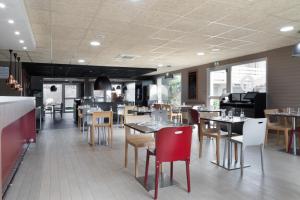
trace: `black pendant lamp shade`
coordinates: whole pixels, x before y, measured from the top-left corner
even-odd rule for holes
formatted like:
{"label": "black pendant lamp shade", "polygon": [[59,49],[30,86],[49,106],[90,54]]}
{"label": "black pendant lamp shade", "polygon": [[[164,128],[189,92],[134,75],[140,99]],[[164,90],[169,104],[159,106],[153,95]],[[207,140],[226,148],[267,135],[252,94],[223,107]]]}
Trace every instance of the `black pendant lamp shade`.
{"label": "black pendant lamp shade", "polygon": [[119,90],[120,89],[122,88],[118,85],[118,86],[115,88]]}
{"label": "black pendant lamp shade", "polygon": [[12,54],[13,50],[10,49],[9,51],[10,55],[9,71],[8,77],[7,81],[6,81],[8,86],[12,86],[14,82],[14,78],[12,72]]}
{"label": "black pendant lamp shade", "polygon": [[57,91],[57,87],[54,85],[53,84],[50,88],[51,93],[52,92],[56,92]]}
{"label": "black pendant lamp shade", "polygon": [[300,57],[300,42],[299,42],[294,46],[293,51],[293,52],[292,56],[299,57]]}
{"label": "black pendant lamp shade", "polygon": [[94,90],[110,90],[112,89],[110,80],[109,79],[107,76],[101,76],[97,78],[94,84]]}

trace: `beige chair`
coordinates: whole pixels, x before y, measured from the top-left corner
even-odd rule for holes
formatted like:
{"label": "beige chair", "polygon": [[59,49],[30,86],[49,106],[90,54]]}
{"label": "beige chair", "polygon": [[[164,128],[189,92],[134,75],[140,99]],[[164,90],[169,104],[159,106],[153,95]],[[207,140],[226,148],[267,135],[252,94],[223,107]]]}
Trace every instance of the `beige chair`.
{"label": "beige chair", "polygon": [[[141,148],[145,148],[150,147],[154,145],[154,138],[152,134],[144,134],[136,133],[136,130],[132,133],[130,129],[131,128],[125,127],[125,161],[124,165],[126,169],[127,168],[128,158],[128,146],[129,144],[133,146],[134,147],[135,155],[135,177],[139,176],[138,175],[138,149]],[[148,115],[128,115],[126,118],[126,123],[133,123],[146,122],[150,122],[152,118]]]}
{"label": "beige chair", "polygon": [[163,104],[162,107],[162,109],[167,111],[168,113],[169,120],[171,121],[175,118],[179,120],[179,122],[183,123],[182,122],[182,113],[180,112],[173,112],[173,106],[169,104]]}
{"label": "beige chair", "polygon": [[[199,142],[200,140],[199,151],[199,159],[202,155],[202,149],[204,136],[205,136],[209,138],[214,138],[216,141],[216,160],[218,165],[220,161],[220,142],[221,138],[226,137],[228,137],[228,133],[226,132],[220,131],[220,128],[218,124],[210,124],[209,120],[201,119],[202,117],[206,118],[217,117],[219,114],[216,112],[200,112],[200,137]],[[235,159],[237,162],[237,145],[235,145]]]}
{"label": "beige chair", "polygon": [[[108,144],[112,147],[113,128],[113,112],[111,111],[101,111],[97,112],[94,112],[93,111],[91,124],[89,124],[90,130],[90,142],[93,147],[95,143],[94,134],[96,127],[98,130],[98,140],[99,138],[99,128],[109,129],[108,130]],[[106,123],[105,119],[109,119],[108,120]]]}
{"label": "beige chair", "polygon": [[83,121],[83,115],[81,109],[78,108],[78,128],[81,129],[82,119]]}
{"label": "beige chair", "polygon": [[279,111],[278,109],[266,109],[264,112],[267,119],[267,129],[265,137],[265,144],[269,143],[268,142],[268,137],[270,129],[271,130],[276,131],[277,137],[277,144],[279,144],[279,140],[280,134],[284,134],[284,144],[286,152],[288,152],[289,134],[292,129],[291,125],[288,120],[287,117],[280,117],[279,120],[273,121],[272,122],[271,115]]}
{"label": "beige chair", "polygon": [[130,113],[130,110],[135,110],[136,108],[136,106],[126,106],[124,107],[123,122],[123,127],[125,123],[126,125],[126,120],[127,116],[132,116],[136,114],[134,113]]}

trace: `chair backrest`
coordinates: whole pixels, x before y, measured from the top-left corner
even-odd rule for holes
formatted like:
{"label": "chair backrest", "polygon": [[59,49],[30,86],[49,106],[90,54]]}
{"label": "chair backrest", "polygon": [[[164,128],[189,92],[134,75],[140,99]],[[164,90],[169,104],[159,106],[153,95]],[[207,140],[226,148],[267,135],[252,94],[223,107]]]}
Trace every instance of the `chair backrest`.
{"label": "chair backrest", "polygon": [[266,129],[267,118],[250,118],[245,121],[243,127],[243,145],[244,149],[246,146],[255,146],[262,145],[264,144]]}
{"label": "chair backrest", "polygon": [[198,124],[199,122],[199,112],[197,110],[193,109],[188,109],[188,123],[191,124]]}
{"label": "chair backrest", "polygon": [[[98,111],[100,112],[96,111],[98,112],[93,112],[92,117],[92,124],[94,125],[103,123],[108,124],[112,126],[113,122],[113,112],[111,111]],[[108,122],[103,121],[106,119],[108,119]]]}
{"label": "chair backrest", "polygon": [[126,118],[126,123],[136,123],[147,122],[151,122],[152,120],[150,116],[151,115],[128,115]]}
{"label": "chair backrest", "polygon": [[167,111],[165,110],[155,110],[151,112],[151,116],[153,120],[154,118],[154,121],[165,122],[167,122],[169,120]]}
{"label": "chair backrest", "polygon": [[154,105],[153,103],[153,108],[157,110],[160,110],[162,106],[162,104],[155,103]]}
{"label": "chair backrest", "polygon": [[136,106],[125,106],[124,109],[124,116],[128,115],[132,115],[133,114],[128,112],[131,110],[135,110],[136,108]]}
{"label": "chair backrest", "polygon": [[183,126],[181,127],[174,127],[164,128],[158,131],[156,134],[155,140],[156,140],[155,144],[156,148],[156,159],[161,162],[168,162],[180,160],[189,160],[190,158],[191,147],[192,131],[192,127],[190,126]]}

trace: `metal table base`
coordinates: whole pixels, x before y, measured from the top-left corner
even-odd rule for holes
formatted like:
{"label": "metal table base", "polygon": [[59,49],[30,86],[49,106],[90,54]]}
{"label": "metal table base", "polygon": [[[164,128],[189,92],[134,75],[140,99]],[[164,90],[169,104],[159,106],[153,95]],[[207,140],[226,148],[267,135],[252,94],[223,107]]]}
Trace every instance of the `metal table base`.
{"label": "metal table base", "polygon": [[[159,179],[159,188],[163,188],[175,185],[179,185],[178,184],[174,179],[172,181],[170,177],[171,176],[166,175],[165,173],[161,173]],[[142,177],[138,177],[136,178],[137,180],[148,192],[155,189],[155,175],[148,175],[148,180],[147,187],[145,187],[144,182],[144,176]]]}
{"label": "metal table base", "polygon": [[[221,163],[223,164],[219,163],[218,165],[216,160],[210,162],[212,163],[229,171],[234,170],[240,169],[241,168],[240,163],[241,162],[234,162],[230,163],[230,167],[228,164],[228,162],[225,162],[225,164]],[[242,168],[246,168],[251,166],[248,164],[244,164],[244,167]]]}

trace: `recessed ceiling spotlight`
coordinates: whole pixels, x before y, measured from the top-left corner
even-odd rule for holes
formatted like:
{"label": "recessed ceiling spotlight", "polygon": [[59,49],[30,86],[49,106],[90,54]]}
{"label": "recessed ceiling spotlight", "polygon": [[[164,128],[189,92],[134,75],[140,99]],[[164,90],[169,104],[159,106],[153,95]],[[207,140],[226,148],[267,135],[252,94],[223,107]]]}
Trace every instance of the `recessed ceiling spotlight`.
{"label": "recessed ceiling spotlight", "polygon": [[285,26],[279,29],[281,30],[279,31],[284,32],[288,32],[294,30],[294,27],[292,26]]}
{"label": "recessed ceiling spotlight", "polygon": [[20,32],[19,31],[15,31],[14,34],[16,35],[20,35]]}
{"label": "recessed ceiling spotlight", "polygon": [[137,2],[142,0],[129,0],[132,2]]}
{"label": "recessed ceiling spotlight", "polygon": [[90,44],[92,46],[100,46],[100,42],[96,41],[91,41]]}
{"label": "recessed ceiling spotlight", "polygon": [[0,3],[0,8],[4,9],[5,7],[6,9],[6,5],[4,3]]}
{"label": "recessed ceiling spotlight", "polygon": [[9,24],[14,24],[14,20],[10,19],[8,21]]}
{"label": "recessed ceiling spotlight", "polygon": [[210,51],[216,52],[221,50],[217,48],[216,48],[215,48]]}
{"label": "recessed ceiling spotlight", "polygon": [[23,50],[27,50],[27,47],[25,46],[24,45]]}
{"label": "recessed ceiling spotlight", "polygon": [[80,59],[79,58],[78,63],[85,63],[85,60],[84,59]]}
{"label": "recessed ceiling spotlight", "polygon": [[198,56],[202,56],[206,54],[203,52],[198,52],[197,54]]}
{"label": "recessed ceiling spotlight", "polygon": [[24,42],[24,40],[19,40],[19,43],[23,44]]}
{"label": "recessed ceiling spotlight", "polygon": [[159,67],[163,67],[165,65],[161,64],[156,65]]}

